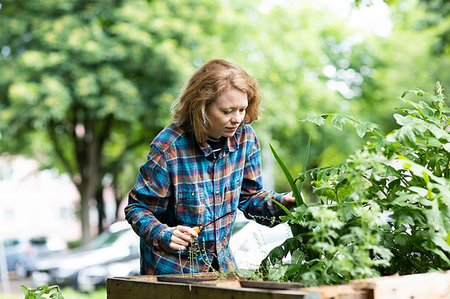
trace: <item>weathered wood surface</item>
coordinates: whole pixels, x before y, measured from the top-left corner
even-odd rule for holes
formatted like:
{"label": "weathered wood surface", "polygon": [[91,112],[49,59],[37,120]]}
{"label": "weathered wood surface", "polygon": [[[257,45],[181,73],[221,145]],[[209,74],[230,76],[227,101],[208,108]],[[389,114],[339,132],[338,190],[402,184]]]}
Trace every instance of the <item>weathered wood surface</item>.
{"label": "weathered wood surface", "polygon": [[349,284],[342,284],[344,285],[326,286],[328,285],[322,286],[302,288],[300,290],[308,292],[313,292],[317,294],[320,299],[373,299],[372,292],[367,289],[361,289],[357,287],[353,286]]}
{"label": "weathered wood surface", "polygon": [[374,299],[450,299],[450,271],[445,272],[438,272],[399,276],[391,276],[376,278],[351,281],[352,285],[362,288],[372,290]]}
{"label": "weathered wood surface", "polygon": [[450,271],[445,272],[440,272],[398,276],[400,275],[357,280],[350,281],[348,284],[333,286],[323,286],[303,288],[300,290],[307,291],[313,291],[319,293],[322,299],[341,299],[345,298],[358,299],[444,299],[450,299]]}
{"label": "weathered wood surface", "polygon": [[201,285],[197,284],[190,284],[172,283],[156,281],[148,281],[141,279],[119,278],[109,278],[107,281],[107,299],[161,299],[241,299],[320,299],[319,294],[307,292],[290,290],[269,290],[249,288],[244,288],[236,287],[237,285],[233,283],[233,285],[220,283],[217,285],[210,285],[211,281]]}
{"label": "weathered wood surface", "polygon": [[225,279],[212,279],[208,277],[199,275],[199,281],[193,282],[195,277],[187,276],[192,279],[187,283],[160,280],[168,280],[157,276],[143,276],[119,278],[107,278],[107,299],[147,298],[194,299],[217,299],[221,298],[230,299],[311,299],[450,299],[450,271],[439,273],[432,273],[397,276],[391,276],[351,281],[347,284],[331,286],[301,287],[285,289],[284,284],[280,283],[280,289],[268,289],[263,284],[259,289],[257,281],[246,288],[237,277],[229,277]]}

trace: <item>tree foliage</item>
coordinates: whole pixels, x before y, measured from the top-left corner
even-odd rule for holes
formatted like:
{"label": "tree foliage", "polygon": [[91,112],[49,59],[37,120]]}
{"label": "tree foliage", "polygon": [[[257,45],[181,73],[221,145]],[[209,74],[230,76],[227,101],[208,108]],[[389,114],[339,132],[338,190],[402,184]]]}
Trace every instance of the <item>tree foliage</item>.
{"label": "tree foliage", "polygon": [[3,75],[0,82],[1,96],[1,121],[2,151],[25,152],[40,159],[47,166],[59,165],[61,169],[71,175],[81,195],[81,211],[85,240],[89,235],[88,210],[90,201],[97,197],[104,177],[108,173],[115,184],[127,164],[136,159],[135,150],[147,146],[151,138],[167,123],[168,107],[174,97],[173,88],[179,86],[180,79],[193,64],[185,63],[193,60],[188,50],[199,48],[211,29],[207,25],[221,9],[214,9],[212,14],[205,10],[213,4],[202,1],[203,14],[196,14],[198,23],[188,21],[194,6],[190,1],[100,1],[43,1],[1,1],[0,27],[5,28],[0,35],[0,43],[3,54],[0,61]]}

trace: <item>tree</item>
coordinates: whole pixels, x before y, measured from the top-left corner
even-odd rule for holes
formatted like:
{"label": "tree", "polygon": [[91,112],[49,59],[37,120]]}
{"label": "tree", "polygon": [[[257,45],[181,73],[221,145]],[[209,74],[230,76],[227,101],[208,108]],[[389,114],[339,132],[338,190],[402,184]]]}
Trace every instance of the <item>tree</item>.
{"label": "tree", "polygon": [[[119,185],[119,176],[129,162],[136,160],[135,151],[143,152],[149,141],[163,126],[167,120],[168,108],[174,97],[172,89],[179,86],[181,75],[191,71],[193,64],[188,50],[198,48],[201,40],[208,32],[194,22],[186,22],[193,8],[192,1],[171,1],[110,0],[97,2],[87,1],[5,1],[1,2],[0,27],[8,29],[0,32],[0,66],[2,70],[0,105],[0,128],[3,150],[15,153],[26,153],[38,159],[47,166],[56,166],[70,174],[79,191],[81,199],[80,209],[82,224],[83,244],[90,240],[89,207],[98,196],[103,180],[107,174],[113,185]],[[217,9],[211,13],[204,11],[202,16],[204,23],[213,20]],[[204,1],[200,5],[207,7],[213,5]],[[184,17],[178,13],[187,7]],[[99,229],[103,228],[100,217]]]}

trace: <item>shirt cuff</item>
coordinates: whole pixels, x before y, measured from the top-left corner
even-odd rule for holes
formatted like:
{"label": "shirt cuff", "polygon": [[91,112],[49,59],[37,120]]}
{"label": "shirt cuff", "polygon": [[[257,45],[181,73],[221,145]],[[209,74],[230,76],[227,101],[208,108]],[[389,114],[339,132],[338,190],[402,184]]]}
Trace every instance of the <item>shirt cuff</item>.
{"label": "shirt cuff", "polygon": [[[275,210],[275,215],[280,216],[288,215],[286,213],[278,204],[271,202],[273,206],[274,212]],[[273,200],[277,201],[277,202],[281,203],[282,197],[288,193],[289,192],[284,192],[286,193],[279,193],[274,196],[273,195]]]}
{"label": "shirt cuff", "polygon": [[171,236],[174,230],[174,228],[163,228],[158,234],[154,240],[153,244],[155,249],[162,251],[171,251],[170,247],[169,247]]}

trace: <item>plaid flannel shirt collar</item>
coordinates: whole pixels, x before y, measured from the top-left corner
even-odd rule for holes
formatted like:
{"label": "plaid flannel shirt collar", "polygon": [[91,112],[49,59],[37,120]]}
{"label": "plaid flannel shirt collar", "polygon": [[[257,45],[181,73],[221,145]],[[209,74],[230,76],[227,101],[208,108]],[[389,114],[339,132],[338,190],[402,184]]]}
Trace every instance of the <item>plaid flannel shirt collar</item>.
{"label": "plaid flannel shirt collar", "polygon": [[[229,152],[234,152],[238,150],[239,146],[239,137],[242,133],[242,126],[239,126],[238,130],[236,132],[232,137],[228,138],[227,137],[227,142],[225,143],[224,152],[226,156]],[[201,149],[205,156],[206,157],[207,157],[213,153],[213,151],[211,147],[207,142],[202,142],[204,143],[199,143],[199,145]]]}

